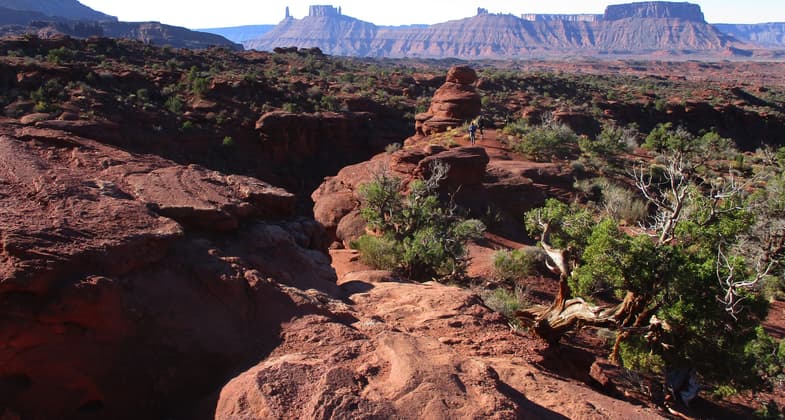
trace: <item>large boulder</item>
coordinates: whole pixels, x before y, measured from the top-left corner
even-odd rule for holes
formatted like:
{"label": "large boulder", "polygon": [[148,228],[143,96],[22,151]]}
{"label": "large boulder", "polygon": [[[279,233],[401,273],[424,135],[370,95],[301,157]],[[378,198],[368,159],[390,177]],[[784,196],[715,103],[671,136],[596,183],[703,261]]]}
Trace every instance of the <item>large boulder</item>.
{"label": "large boulder", "polygon": [[207,170],[196,165],[184,166],[179,165],[155,170],[144,174],[131,174],[125,179],[132,189],[132,194],[159,214],[176,220],[183,224],[211,230],[221,231],[237,229],[241,219],[251,217],[262,217],[270,219],[279,219],[293,214],[295,199],[294,195],[284,190],[252,178],[241,176],[226,176],[217,172]]}
{"label": "large boulder", "polygon": [[434,163],[438,161],[449,166],[449,170],[442,187],[453,188],[464,186],[480,184],[484,177],[489,160],[489,156],[483,147],[462,147],[443,151],[428,156],[422,159],[418,164],[416,173],[421,174],[424,179],[430,177]]}

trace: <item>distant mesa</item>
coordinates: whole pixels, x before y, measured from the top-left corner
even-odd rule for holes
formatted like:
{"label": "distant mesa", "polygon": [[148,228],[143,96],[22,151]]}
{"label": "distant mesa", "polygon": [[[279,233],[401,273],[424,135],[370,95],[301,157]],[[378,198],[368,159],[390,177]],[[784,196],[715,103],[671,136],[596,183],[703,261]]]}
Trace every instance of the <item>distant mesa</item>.
{"label": "distant mesa", "polygon": [[694,22],[705,23],[705,19],[703,14],[699,5],[685,2],[681,3],[673,2],[654,1],[656,2],[644,2],[628,4],[611,5],[606,8],[605,14],[603,19],[609,21],[636,18],[640,19],[651,18],[668,18],[685,20]]}
{"label": "distant mesa", "polygon": [[[270,51],[277,47],[320,48],[325,54],[338,55],[399,58],[404,57],[439,58],[450,57],[470,59],[520,57],[535,58],[559,56],[643,56],[696,55],[722,57],[732,50],[751,51],[756,47],[722,32],[706,22],[699,5],[683,2],[653,1],[608,6],[604,14],[497,14],[478,6],[476,16],[432,25],[379,26],[344,15],[340,7],[316,5],[310,7],[308,16],[298,20],[289,15],[272,30],[260,37],[243,43],[246,48]],[[760,35],[746,28],[738,28],[738,32],[746,32],[758,38],[770,40],[777,37]]]}

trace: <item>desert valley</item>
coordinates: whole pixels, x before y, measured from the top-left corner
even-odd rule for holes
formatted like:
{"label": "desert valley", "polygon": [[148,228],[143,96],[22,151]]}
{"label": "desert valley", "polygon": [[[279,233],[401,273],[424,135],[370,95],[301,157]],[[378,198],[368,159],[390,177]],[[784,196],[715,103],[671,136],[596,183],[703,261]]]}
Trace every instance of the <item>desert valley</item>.
{"label": "desert valley", "polygon": [[471,418],[518,419],[783,418],[785,402],[785,24],[708,24],[698,4],[659,2],[613,5],[600,15],[503,15],[480,8],[474,17],[432,25],[382,27],[346,16],[335,6],[313,6],[305,18],[286,17],[277,25],[196,31],[155,22],[127,23],[71,0],[0,2],[0,419],[438,419]]}

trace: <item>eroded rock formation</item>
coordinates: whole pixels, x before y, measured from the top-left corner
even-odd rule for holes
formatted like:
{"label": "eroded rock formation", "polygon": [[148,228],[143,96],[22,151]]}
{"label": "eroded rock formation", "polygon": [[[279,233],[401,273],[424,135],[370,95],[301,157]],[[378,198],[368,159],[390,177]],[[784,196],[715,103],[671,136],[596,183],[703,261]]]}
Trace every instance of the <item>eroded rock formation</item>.
{"label": "eroded rock formation", "polygon": [[472,68],[464,66],[456,66],[449,70],[446,81],[434,94],[429,110],[425,113],[416,115],[416,130],[418,135],[426,136],[445,131],[458,126],[477,117],[481,110],[481,99],[473,84],[477,81],[477,74]]}
{"label": "eroded rock formation", "polygon": [[0,416],[21,414],[23,418],[114,418],[165,417],[205,397],[232,372],[258,360],[278,344],[280,325],[294,316],[317,312],[328,318],[337,316],[324,309],[331,296],[339,296],[322,228],[312,220],[292,218],[293,195],[251,178],[224,175],[195,166],[183,166],[162,158],[135,154],[56,130],[16,126],[5,121],[0,127],[0,217],[3,221],[0,248]]}

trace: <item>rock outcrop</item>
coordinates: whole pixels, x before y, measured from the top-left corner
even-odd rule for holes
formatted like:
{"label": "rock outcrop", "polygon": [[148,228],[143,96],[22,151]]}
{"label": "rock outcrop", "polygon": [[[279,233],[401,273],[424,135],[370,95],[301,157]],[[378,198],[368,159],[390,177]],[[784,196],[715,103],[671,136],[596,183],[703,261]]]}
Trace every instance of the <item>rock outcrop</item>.
{"label": "rock outcrop", "polygon": [[121,418],[193,416],[180,410],[207,397],[230,374],[257,361],[278,344],[280,326],[293,317],[316,312],[327,318],[340,318],[326,307],[332,296],[339,296],[323,230],[315,221],[292,217],[293,195],[252,178],[225,175],[196,166],[184,166],[162,158],[131,153],[61,131],[2,123],[0,127],[0,284],[0,416],[6,418]]}
{"label": "rock outcrop", "polygon": [[461,125],[477,117],[481,110],[481,98],[474,85],[477,80],[477,74],[472,68],[464,66],[456,66],[449,70],[446,81],[434,94],[431,104],[427,112],[416,116],[416,131],[418,135],[426,136],[442,132]]}
{"label": "rock outcrop", "polygon": [[314,202],[314,218],[325,227],[335,247],[348,247],[350,242],[365,233],[365,223],[359,215],[360,199],[358,192],[359,186],[372,180],[375,175],[383,172],[402,179],[405,187],[411,180],[428,176],[432,161],[441,161],[450,165],[450,171],[440,186],[445,197],[452,196],[455,203],[463,207],[476,217],[481,217],[494,209],[503,220],[517,220],[522,213],[543,203],[547,196],[557,196],[570,189],[574,178],[572,171],[557,164],[543,164],[515,161],[490,161],[484,147],[460,147],[449,149],[427,145],[427,137],[395,153],[378,155],[369,161],[346,167],[334,177],[330,177],[311,195]]}
{"label": "rock outcrop", "polygon": [[535,359],[531,340],[510,333],[502,317],[486,308],[477,296],[468,291],[436,283],[402,283],[389,273],[356,271],[341,275],[339,283],[343,289],[352,293],[347,313],[355,319],[344,324],[322,316],[304,316],[284,326],[281,345],[268,358],[231,380],[221,391],[215,414],[215,419],[262,418],[300,419],[305,418],[446,418],[537,419],[560,418],[659,418],[656,412],[598,394],[579,384],[537,371],[529,362]]}

